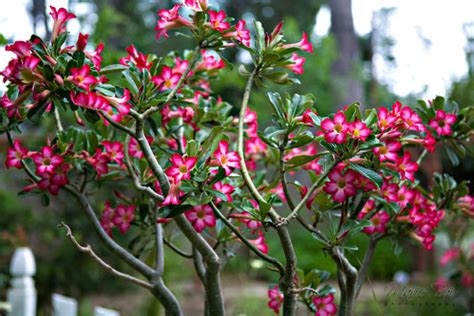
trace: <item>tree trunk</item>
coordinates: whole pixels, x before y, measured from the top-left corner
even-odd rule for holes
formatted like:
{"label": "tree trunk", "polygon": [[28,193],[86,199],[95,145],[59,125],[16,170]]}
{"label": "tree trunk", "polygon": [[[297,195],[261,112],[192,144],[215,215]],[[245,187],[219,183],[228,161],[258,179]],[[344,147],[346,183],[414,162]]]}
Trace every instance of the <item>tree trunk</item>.
{"label": "tree trunk", "polygon": [[336,84],[334,96],[336,97],[336,104],[339,108],[355,101],[358,101],[364,104],[364,96],[363,85],[358,75],[358,66],[361,61],[361,56],[359,42],[354,27],[352,12],[352,0],[330,0],[329,4],[331,12],[331,31],[336,41],[338,52],[338,57],[332,67],[332,75]]}

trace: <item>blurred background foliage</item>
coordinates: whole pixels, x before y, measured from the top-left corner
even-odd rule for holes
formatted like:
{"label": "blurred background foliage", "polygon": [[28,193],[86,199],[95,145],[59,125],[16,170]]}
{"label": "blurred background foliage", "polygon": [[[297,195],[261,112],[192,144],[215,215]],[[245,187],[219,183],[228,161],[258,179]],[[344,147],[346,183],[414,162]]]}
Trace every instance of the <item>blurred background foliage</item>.
{"label": "blurred background foliage", "polygon": [[[285,20],[284,31],[289,41],[298,41],[302,31],[312,34],[318,12],[322,5],[329,5],[332,12],[332,33],[322,38],[313,38],[315,53],[307,57],[304,74],[298,78],[304,84],[284,87],[270,86],[264,89],[256,89],[251,98],[251,109],[258,111],[261,126],[268,125],[271,119],[266,91],[271,90],[293,93],[311,93],[316,96],[318,112],[326,114],[343,105],[342,100],[348,98],[360,100],[365,107],[392,104],[396,99],[409,103],[415,102],[417,95],[397,96],[375,78],[373,60],[374,53],[381,55],[388,64],[396,62],[392,52],[393,41],[385,33],[387,21],[393,9],[387,8],[374,13],[371,33],[364,37],[356,36],[352,23],[350,0],[300,0],[297,5],[288,5],[288,1],[278,0],[219,0],[215,2],[231,16],[242,18],[249,22],[255,19],[262,21],[265,28],[270,31],[278,22]],[[47,314],[50,308],[50,296],[53,291],[80,298],[91,296],[100,288],[100,293],[117,294],[137,289],[116,280],[87,257],[77,252],[66,239],[64,233],[57,226],[62,220],[72,226],[79,240],[95,245],[95,249],[109,261],[117,263],[105,249],[101,248],[96,236],[90,233],[89,224],[80,211],[63,196],[49,207],[41,207],[41,197],[21,197],[16,194],[24,184],[20,173],[1,168],[0,179],[0,298],[4,298],[8,277],[8,264],[15,246],[28,245],[34,249],[38,267],[36,278],[41,313]],[[145,54],[164,55],[173,50],[190,49],[194,43],[174,36],[168,40],[155,41],[156,12],[161,8],[168,8],[174,1],[132,0],[71,0],[68,4],[85,3],[95,12],[97,19],[91,22],[89,14],[78,14],[83,26],[91,30],[90,42],[94,45],[101,41],[105,44],[104,64],[117,63],[119,58],[126,55],[124,49],[132,43]],[[414,253],[424,251],[408,245],[399,254],[394,254],[392,241],[385,240],[377,250],[369,275],[372,280],[390,280],[396,271],[415,271],[420,268]],[[324,269],[334,273],[335,268],[331,260],[323,254],[321,249],[307,233],[294,227],[292,231],[301,269],[308,271],[313,268]],[[212,82],[213,91],[232,104],[239,105],[244,83],[235,68],[224,70],[219,78]],[[274,282],[273,273],[259,267],[242,248],[239,259],[229,260],[223,273],[236,274],[247,274],[253,278],[267,282]],[[167,250],[166,265],[169,273],[166,277],[179,296],[184,294],[181,284],[189,281],[192,275],[192,264]],[[470,62],[471,70],[467,76],[453,83],[448,95],[462,106],[474,104],[474,83],[473,66]],[[45,0],[31,0],[30,11],[35,28],[49,20]],[[456,169],[443,162],[444,168],[454,173],[458,179],[473,177],[474,163],[466,158]],[[246,307],[237,307],[236,312],[261,313],[264,302],[256,298],[243,298]],[[359,236],[352,241],[361,251],[354,253],[354,261],[360,260],[367,243],[366,236]],[[140,303],[142,315],[156,315],[158,307],[151,301]],[[281,256],[278,240],[270,234],[267,239],[271,255]],[[379,303],[365,307],[364,313],[374,316],[381,307]],[[245,61],[245,57],[230,49],[226,57],[231,60]],[[92,304],[86,299],[81,308],[82,315],[88,315]],[[113,235],[126,244],[128,237]],[[3,46],[8,41],[2,35],[0,41]],[[386,315],[400,315],[395,310]],[[127,269],[118,264],[117,269]],[[343,68],[334,66],[343,63]],[[50,36],[46,28],[45,36]]]}

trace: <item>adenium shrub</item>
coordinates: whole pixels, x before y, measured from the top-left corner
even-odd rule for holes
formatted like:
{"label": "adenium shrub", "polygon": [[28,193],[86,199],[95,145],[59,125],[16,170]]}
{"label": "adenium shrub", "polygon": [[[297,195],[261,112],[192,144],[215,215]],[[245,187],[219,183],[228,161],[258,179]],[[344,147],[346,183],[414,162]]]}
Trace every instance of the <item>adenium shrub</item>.
{"label": "adenium shrub", "polygon": [[[220,283],[220,272],[229,247],[244,246],[274,274],[275,286],[270,289],[268,307],[278,314],[295,315],[297,301],[316,315],[351,315],[374,250],[380,240],[411,238],[427,249],[432,248],[438,226],[455,211],[472,220],[472,198],[466,188],[461,191],[453,179],[438,175],[436,185],[430,191],[420,185],[415,176],[426,154],[448,143],[449,157],[464,156],[467,147],[465,143],[473,132],[473,108],[459,108],[441,97],[409,106],[396,101],[392,106],[370,108],[364,112],[356,102],[328,116],[319,115],[312,95],[268,93],[269,102],[261,105],[273,112],[273,123],[264,129],[259,128],[257,115],[248,105],[254,84],[294,84],[299,81],[289,73],[300,74],[304,71],[305,54],[314,52],[308,34],[303,33],[300,42],[287,43],[281,22],[271,32],[265,32],[260,22],[255,21],[250,33],[247,24],[209,6],[205,0],[186,1],[158,13],[155,36],[166,39],[176,30],[187,33],[195,43],[194,51],[173,52],[164,58],[138,51],[132,42],[121,57],[119,64],[103,65],[101,54],[106,47],[101,43],[92,51],[85,51],[89,35],[80,33],[73,46],[64,46],[68,36],[66,24],[76,16],[63,8],[52,8],[53,36],[49,43],[34,35],[28,41],[18,41],[5,48],[16,55],[1,73],[9,88],[0,99],[2,129],[9,141],[5,163],[7,168],[22,169],[30,183],[22,191],[44,195],[56,195],[63,191],[75,199],[106,246],[121,260],[125,261],[141,277],[118,275],[125,280],[148,289],[160,302],[168,315],[183,315],[180,303],[164,282],[163,245],[193,261],[205,289],[205,309],[211,315],[225,315],[224,296]],[[238,115],[232,116],[232,106],[212,90],[213,80],[228,63],[221,55],[227,49],[244,49],[252,56],[251,66],[240,65],[239,72],[247,81]],[[299,269],[289,222],[308,232],[334,261],[340,286],[337,290],[325,283],[330,275],[325,271]],[[152,254],[152,247],[143,247],[137,257],[114,239],[117,231],[141,241],[153,234],[155,265],[140,260]],[[349,236],[365,233],[370,242],[363,265],[357,268],[346,255],[352,251]],[[45,130],[43,142],[33,143],[21,135],[28,134],[28,120],[47,126],[48,121],[54,122],[55,130]],[[189,241],[193,250],[191,255],[173,245],[164,234]],[[114,189],[120,183],[123,190],[112,200],[101,194],[91,195],[98,187]],[[270,254],[267,238],[278,238],[284,263]],[[457,255],[445,255],[443,265],[458,259]],[[462,284],[472,283],[472,275],[466,275]],[[274,229],[277,235],[267,235]]]}

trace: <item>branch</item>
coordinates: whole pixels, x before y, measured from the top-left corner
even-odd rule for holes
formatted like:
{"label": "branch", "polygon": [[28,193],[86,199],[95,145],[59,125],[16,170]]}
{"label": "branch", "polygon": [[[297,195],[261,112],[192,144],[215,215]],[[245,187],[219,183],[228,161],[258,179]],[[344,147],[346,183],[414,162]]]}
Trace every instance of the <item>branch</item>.
{"label": "branch", "polygon": [[176,223],[186,237],[199,252],[202,256],[207,266],[206,273],[206,281],[205,283],[206,299],[208,303],[210,315],[215,315],[217,316],[225,314],[224,309],[224,304],[220,280],[220,269],[221,261],[218,255],[205,239],[200,234],[196,232],[192,226],[183,214],[181,214],[173,218],[175,218]]}
{"label": "branch", "polygon": [[186,78],[194,66],[200,54],[201,46],[199,45],[195,47],[188,65],[184,72],[182,74],[178,82],[171,92],[168,95],[164,102],[163,102],[159,105],[154,106],[149,108],[141,114],[140,113],[140,118],[143,119],[147,117],[155,112],[159,110],[161,105],[169,103],[179,90],[183,84]]}
{"label": "branch", "polygon": [[[156,246],[155,244],[156,252],[156,257],[155,270],[158,275],[162,276],[164,272],[164,258],[163,239],[164,241],[163,234],[163,228],[161,223],[156,223],[155,225],[156,241]],[[156,221],[156,217],[155,215],[155,219]]]}
{"label": "branch", "polygon": [[128,265],[148,278],[151,278],[154,273],[154,270],[134,256],[128,251],[113,240],[102,227],[96,215],[94,210],[90,204],[88,200],[83,193],[79,193],[73,186],[67,185],[62,188],[73,195],[85,211],[87,216],[93,225],[96,232],[100,238],[110,250],[128,264]]}
{"label": "branch", "polygon": [[277,268],[281,275],[285,274],[284,273],[284,267],[277,259],[272,257],[265,254],[259,250],[240,232],[238,228],[233,225],[220,211],[212,201],[210,204],[213,210],[215,215],[221,220],[222,220],[225,225],[231,229],[234,234],[254,253],[260,258],[265,261],[273,265]]}
{"label": "branch", "polygon": [[145,288],[149,290],[153,288],[152,284],[140,279],[134,277],[125,273],[119,271],[115,269],[98,256],[92,249],[90,245],[88,244],[85,246],[80,245],[80,244],[73,235],[71,230],[69,226],[63,222],[58,226],[64,227],[66,231],[66,235],[71,241],[79,251],[85,253],[89,255],[101,266],[114,275],[128,282]]}
{"label": "branch", "polygon": [[125,141],[124,148],[124,161],[128,171],[133,180],[134,185],[137,190],[144,193],[148,194],[151,198],[159,201],[163,201],[164,200],[163,196],[154,191],[153,189],[147,186],[142,185],[142,184],[138,176],[135,172],[133,165],[132,165],[128,151],[128,147],[130,139],[130,136],[127,136]]}
{"label": "branch", "polygon": [[144,131],[144,121],[141,119],[137,119],[136,124],[136,138],[152,171],[154,175],[158,180],[161,188],[165,196],[168,194],[170,186],[169,180],[155,156],[148,141],[145,136]]}

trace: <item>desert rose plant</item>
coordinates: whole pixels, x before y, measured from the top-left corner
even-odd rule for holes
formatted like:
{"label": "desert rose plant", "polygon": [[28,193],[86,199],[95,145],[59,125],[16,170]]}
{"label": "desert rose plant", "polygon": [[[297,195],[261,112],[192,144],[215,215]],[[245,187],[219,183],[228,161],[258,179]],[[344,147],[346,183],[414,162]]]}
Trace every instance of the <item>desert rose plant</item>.
{"label": "desert rose plant", "polygon": [[[88,35],[80,34],[76,42],[68,38],[66,23],[76,17],[64,9],[50,8],[54,23],[51,41],[47,42],[34,35],[27,41],[18,41],[5,48],[16,55],[1,73],[9,88],[0,99],[2,129],[9,141],[5,164],[7,168],[23,169],[30,181],[21,193],[40,194],[44,202],[63,191],[79,204],[104,244],[137,273],[133,275],[118,271],[100,258],[90,246],[82,246],[74,237],[70,228],[63,224],[72,243],[118,277],[149,290],[163,306],[167,315],[182,315],[181,304],[163,281],[165,246],[192,261],[205,290],[205,315],[225,315],[225,309],[220,274],[224,262],[228,259],[229,247],[239,244],[247,248],[273,272],[275,285],[270,286],[268,307],[284,315],[295,315],[297,308],[307,308],[317,315],[351,315],[377,244],[382,238],[392,238],[395,242],[408,236],[430,250],[435,238],[434,232],[445,214],[465,207],[468,192],[449,187],[442,195],[429,193],[414,177],[423,159],[440,142],[446,143],[451,156],[465,154],[473,130],[472,109],[461,109],[439,97],[429,102],[421,102],[414,108],[396,102],[390,108],[382,107],[361,111],[357,102],[327,117],[319,115],[312,95],[285,95],[269,92],[268,112],[273,112],[273,124],[263,130],[258,129],[257,115],[248,105],[253,86],[265,87],[266,83],[295,84],[298,80],[290,77],[290,73],[302,74],[305,60],[300,54],[312,53],[313,48],[305,33],[298,43],[286,43],[280,22],[271,32],[265,32],[259,22],[253,22],[251,33],[244,20],[235,21],[223,11],[215,11],[203,0],[188,0],[158,13],[157,36],[166,38],[176,30],[195,43],[194,51],[174,52],[162,57],[144,54],[131,45],[119,64],[103,65],[101,54],[104,48],[101,43],[93,50],[88,43]],[[247,80],[238,117],[231,116],[232,106],[211,91],[212,79],[218,77],[220,69],[233,66],[221,55],[227,49],[244,49],[252,58],[252,64],[239,66],[239,72]],[[307,231],[332,259],[337,267],[338,292],[325,283],[330,275],[324,271],[299,269],[289,224]],[[356,250],[347,241],[356,234],[366,234],[371,242],[361,265],[349,261],[347,254]],[[48,133],[40,147],[20,137],[31,126],[28,122],[44,125],[54,121],[55,131]],[[266,240],[273,229],[281,245],[283,261],[269,255]],[[112,236],[131,233],[136,242],[132,250],[117,243]],[[189,241],[191,252],[178,248],[170,236]],[[104,188],[115,194],[113,199],[104,199]],[[472,218],[472,205],[467,217]]]}

